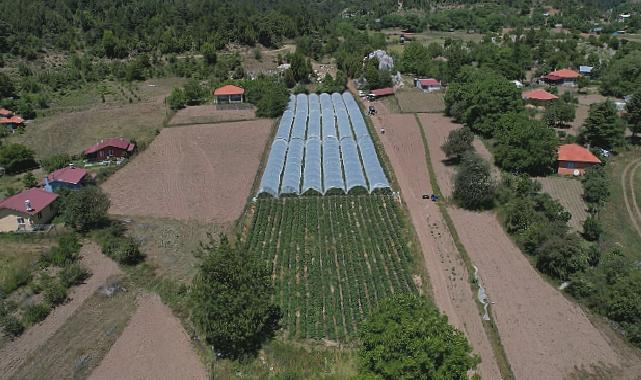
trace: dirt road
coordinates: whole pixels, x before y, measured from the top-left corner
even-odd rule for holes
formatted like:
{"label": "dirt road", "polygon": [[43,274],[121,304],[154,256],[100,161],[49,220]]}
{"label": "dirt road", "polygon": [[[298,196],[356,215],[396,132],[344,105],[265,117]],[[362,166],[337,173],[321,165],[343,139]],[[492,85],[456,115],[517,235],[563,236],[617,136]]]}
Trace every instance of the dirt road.
{"label": "dirt road", "polygon": [[635,174],[641,165],[641,159],[637,159],[629,163],[624,170],[621,176],[621,183],[623,190],[624,199],[629,216],[633,226],[641,237],[641,210],[639,209],[639,205],[636,198],[636,193],[634,184],[635,178]]}
{"label": "dirt road", "polygon": [[102,254],[98,246],[94,243],[86,243],[81,249],[81,263],[89,269],[92,274],[85,283],[74,287],[69,293],[69,301],[53,310],[51,314],[41,323],[32,327],[16,340],[6,345],[0,352],[0,372],[2,378],[9,378],[24,362],[27,357],[45,343],[83,303],[86,299],[94,293],[100,286],[104,284],[108,277],[121,273],[120,269],[117,264]]}
{"label": "dirt road", "polygon": [[[492,305],[495,321],[511,367],[517,379],[559,379],[573,376],[578,370],[593,373],[598,371],[612,378],[634,377],[633,371],[625,372],[620,369],[631,364],[618,351],[616,344],[594,326],[581,308],[567,299],[541,277],[504,231],[493,212],[471,212],[450,206],[449,212],[455,224],[457,231],[473,262],[479,269]],[[421,121],[431,147],[441,145],[449,130],[460,127],[441,116],[421,115]],[[442,161],[440,149],[429,149],[433,165],[439,181],[443,180],[442,189],[452,189],[446,182],[454,174],[454,168],[446,166]]]}
{"label": "dirt road", "polygon": [[207,379],[207,372],[191,345],[190,341],[180,322],[162,302],[157,295],[148,294],[140,297],[138,309],[121,335],[101,363],[91,374],[89,380],[134,379]]}
{"label": "dirt road", "polygon": [[380,137],[399,183],[402,197],[407,206],[420,243],[430,279],[435,303],[448,317],[450,323],[465,332],[475,352],[483,358],[478,370],[484,379],[497,379],[501,377],[491,345],[485,333],[468,279],[468,274],[437,206],[432,202],[421,199],[421,194],[432,193],[428,177],[424,147],[414,114],[389,114],[382,105],[377,104],[378,116],[372,118],[378,132],[384,125],[386,133]]}

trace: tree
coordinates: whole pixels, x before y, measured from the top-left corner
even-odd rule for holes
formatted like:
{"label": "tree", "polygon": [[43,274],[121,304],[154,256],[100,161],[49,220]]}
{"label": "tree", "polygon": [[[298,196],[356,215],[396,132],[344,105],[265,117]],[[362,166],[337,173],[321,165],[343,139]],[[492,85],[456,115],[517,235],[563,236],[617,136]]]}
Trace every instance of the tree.
{"label": "tree", "polygon": [[608,149],[612,149],[623,145],[625,128],[618,118],[615,105],[609,101],[591,105],[588,117],[584,124],[584,128],[581,132],[581,138],[593,146]]}
{"label": "tree", "polygon": [[38,166],[34,158],[34,154],[32,150],[22,145],[14,143],[0,146],[0,166],[4,167],[7,174],[15,174]]}
{"label": "tree", "polygon": [[600,223],[596,217],[590,214],[583,224],[583,236],[586,240],[591,241],[598,241],[602,232],[602,228]]}
{"label": "tree", "polygon": [[190,79],[184,86],[184,95],[188,105],[193,105],[200,104],[204,101],[205,92],[204,88],[200,85],[198,81],[194,79]]}
{"label": "tree", "polygon": [[559,127],[571,122],[575,119],[576,115],[575,105],[571,103],[564,102],[559,100],[552,103],[546,106],[544,114],[544,120],[546,124],[550,127]]}
{"label": "tree", "polygon": [[580,240],[576,234],[571,234],[563,236],[553,236],[542,244],[536,252],[537,258],[537,267],[540,271],[549,275],[556,279],[565,281],[574,273],[580,272],[586,269],[588,265],[586,255],[582,248]]}
{"label": "tree", "polygon": [[523,172],[531,174],[545,174],[551,171],[555,164],[559,142],[555,132],[538,121],[530,120],[525,113],[509,113],[502,116],[497,123],[495,160],[497,165],[510,172]]}
{"label": "tree", "polygon": [[51,172],[64,167],[71,163],[73,159],[69,155],[65,153],[60,153],[62,154],[57,154],[49,157],[45,159],[40,162],[41,166],[48,172]]}
{"label": "tree", "polygon": [[481,360],[473,354],[471,347],[463,333],[448,324],[447,317],[441,314],[434,306],[418,295],[405,293],[396,295],[381,302],[378,307],[361,326],[359,334],[361,339],[359,354],[363,378],[398,379],[466,379],[468,371],[476,366]]}
{"label": "tree", "polygon": [[633,135],[633,139],[637,133],[641,133],[641,88],[638,88],[632,95],[631,99],[626,105],[627,117],[628,125]]}
{"label": "tree", "polygon": [[583,197],[586,202],[598,206],[606,201],[609,196],[609,181],[604,167],[600,165],[590,167],[586,170],[582,180],[584,191]]}
{"label": "tree", "polygon": [[201,52],[203,56],[204,61],[207,66],[211,66],[215,65],[217,61],[217,57],[216,50],[213,44],[209,42],[207,42],[203,44],[201,48]]}
{"label": "tree", "polygon": [[23,183],[25,187],[26,188],[30,188],[34,187],[38,185],[38,182],[33,173],[29,172],[23,177]]}
{"label": "tree", "polygon": [[491,207],[493,201],[496,188],[488,163],[478,156],[474,154],[467,154],[462,159],[462,163],[455,177],[454,194],[454,198],[460,206],[466,209],[481,209]]}
{"label": "tree", "polygon": [[174,88],[169,96],[168,96],[166,101],[169,105],[171,110],[175,111],[184,108],[187,102],[187,97],[186,99],[185,91],[181,88]]}
{"label": "tree", "polygon": [[270,338],[279,326],[281,312],[270,300],[272,296],[271,273],[266,263],[236,246],[231,245],[226,237],[221,234],[217,245],[213,241],[202,247],[203,261],[190,289],[190,296],[192,303],[191,317],[194,323],[208,344],[213,345],[215,350],[223,356],[236,359],[255,354],[266,340]]}
{"label": "tree", "polygon": [[641,70],[639,70],[639,62],[641,62],[641,51],[637,50],[632,50],[629,54],[619,53],[615,55],[608,67],[604,72],[601,79],[601,88],[604,95],[608,95],[620,97],[626,96],[631,94],[641,86]]}
{"label": "tree", "polygon": [[100,226],[103,222],[107,220],[107,211],[110,205],[109,197],[98,186],[86,186],[77,191],[70,191],[63,195],[62,200],[62,211],[61,215],[63,220],[66,225],[78,231],[85,231]]}
{"label": "tree", "polygon": [[294,76],[294,74],[291,68],[289,68],[284,71],[283,76],[284,81],[287,87],[290,88],[294,87],[296,84],[296,80]]}
{"label": "tree", "polygon": [[16,95],[16,90],[14,85],[10,77],[8,76],[3,72],[1,73],[0,74],[0,98],[4,98],[13,97]]}
{"label": "tree", "polygon": [[445,154],[447,158],[454,158],[458,159],[463,154],[472,150],[472,143],[474,139],[474,135],[470,129],[466,127],[450,131],[446,140],[441,148]]}

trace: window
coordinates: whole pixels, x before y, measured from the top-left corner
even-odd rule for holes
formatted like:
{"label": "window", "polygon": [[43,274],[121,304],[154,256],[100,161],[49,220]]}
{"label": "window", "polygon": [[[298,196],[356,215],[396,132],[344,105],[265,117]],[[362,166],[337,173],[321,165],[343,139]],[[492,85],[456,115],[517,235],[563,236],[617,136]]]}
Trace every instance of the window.
{"label": "window", "polygon": [[18,224],[25,224],[25,221],[23,217],[18,217],[17,220]]}
{"label": "window", "polygon": [[567,161],[567,168],[572,169],[576,168],[575,167],[575,162],[571,161]]}
{"label": "window", "polygon": [[110,148],[107,153],[107,156],[110,157],[113,155],[113,152]]}

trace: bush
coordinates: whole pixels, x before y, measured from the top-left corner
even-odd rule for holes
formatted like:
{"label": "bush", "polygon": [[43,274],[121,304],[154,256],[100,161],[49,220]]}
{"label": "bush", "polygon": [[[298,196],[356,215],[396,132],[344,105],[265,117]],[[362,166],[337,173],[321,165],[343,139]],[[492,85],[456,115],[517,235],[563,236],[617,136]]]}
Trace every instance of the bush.
{"label": "bush", "polygon": [[72,233],[61,236],[58,240],[58,245],[51,248],[48,254],[43,257],[45,262],[58,266],[63,266],[69,263],[74,262],[78,259],[81,246],[78,240],[77,234]]}
{"label": "bush", "polygon": [[591,215],[583,222],[583,236],[586,240],[591,241],[598,241],[602,232],[602,228],[600,223],[597,218]]}
{"label": "bush", "polygon": [[62,285],[67,288],[82,283],[90,275],[87,269],[78,263],[72,263],[66,265],[59,274],[59,279]]}
{"label": "bush", "polygon": [[107,220],[107,213],[110,203],[108,196],[97,186],[84,186],[80,190],[67,193],[63,198],[62,203],[62,212],[61,217],[66,225],[78,231],[86,231],[90,229],[98,227]]}
{"label": "bush", "polygon": [[52,280],[47,284],[44,290],[44,297],[45,301],[52,305],[57,305],[63,303],[67,298],[67,291],[65,286],[58,281]]}
{"label": "bush", "polygon": [[553,236],[542,244],[537,251],[537,268],[542,272],[547,274],[556,279],[565,281],[569,279],[570,275],[585,270],[588,265],[586,256],[576,235],[567,235],[565,236]]}
{"label": "bush", "polygon": [[23,320],[26,325],[31,326],[38,323],[42,321],[50,314],[51,308],[49,304],[45,303],[41,303],[34,305],[30,306],[25,309],[23,317]]}
{"label": "bush", "polygon": [[0,318],[0,325],[7,334],[12,337],[16,337],[21,335],[24,331],[24,325],[16,318],[12,316],[8,315]]}
{"label": "bush", "polygon": [[120,264],[129,265],[134,265],[140,262],[144,258],[139,249],[137,242],[132,237],[109,236],[100,243],[104,254],[110,257]]}
{"label": "bush", "polygon": [[604,166],[597,165],[599,166],[594,166],[587,169],[583,178],[582,181],[584,189],[584,200],[590,204],[596,205],[597,207],[606,201],[609,196],[609,181]]}
{"label": "bush", "polygon": [[37,164],[34,158],[34,154],[32,150],[20,144],[8,144],[6,145],[0,145],[0,166],[4,167],[7,174],[12,175],[30,169],[37,167]]}
{"label": "bush", "polygon": [[477,209],[490,208],[493,203],[496,187],[491,175],[489,164],[475,154],[467,154],[463,159],[460,167],[455,177],[454,198],[460,206],[466,209]]}
{"label": "bush", "polygon": [[41,165],[47,172],[51,172],[64,167],[68,165],[72,162],[72,157],[67,154],[58,154],[50,157],[41,161]]}
{"label": "bush", "polygon": [[472,151],[472,143],[474,139],[474,135],[470,129],[466,127],[450,131],[446,141],[444,143],[441,148],[445,154],[449,158],[458,158],[465,153]]}
{"label": "bush", "polygon": [[570,278],[570,283],[567,288],[567,291],[574,297],[578,299],[589,298],[595,291],[594,284],[587,279],[583,273],[577,273]]}

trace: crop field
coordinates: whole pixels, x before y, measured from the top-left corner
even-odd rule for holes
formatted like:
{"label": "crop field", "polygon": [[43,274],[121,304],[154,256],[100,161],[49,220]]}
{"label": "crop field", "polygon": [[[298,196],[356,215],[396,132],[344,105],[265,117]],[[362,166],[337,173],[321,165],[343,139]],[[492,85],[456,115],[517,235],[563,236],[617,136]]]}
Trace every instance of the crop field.
{"label": "crop field", "polygon": [[399,90],[396,94],[397,99],[400,106],[401,112],[420,113],[439,113],[444,112],[445,106],[442,93],[425,93],[418,89],[414,88],[410,89]]}
{"label": "crop field", "polygon": [[570,178],[557,177],[551,176],[552,177],[537,178],[537,180],[542,186],[542,191],[549,194],[554,199],[561,203],[565,209],[571,213],[572,217],[568,224],[576,231],[582,231],[582,225],[588,215],[587,207],[582,197],[583,193],[583,187],[580,181]]}
{"label": "crop field", "polygon": [[307,197],[258,200],[252,227],[246,242],[248,250],[263,257],[272,263],[276,302],[281,306],[284,315],[283,322],[289,337],[321,339],[325,338],[335,341],[346,341],[357,331],[359,322],[384,298],[396,292],[417,291],[411,275],[412,254],[406,238],[405,226],[397,203],[391,196],[350,196]]}

